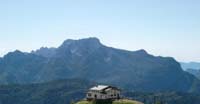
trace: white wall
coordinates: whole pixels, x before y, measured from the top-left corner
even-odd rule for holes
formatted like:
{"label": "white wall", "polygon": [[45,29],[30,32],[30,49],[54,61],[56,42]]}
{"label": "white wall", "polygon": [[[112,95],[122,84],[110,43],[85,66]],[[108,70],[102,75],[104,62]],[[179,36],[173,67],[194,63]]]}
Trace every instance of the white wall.
{"label": "white wall", "polygon": [[[95,94],[96,95],[96,99],[107,99],[114,98],[118,98],[117,94],[118,96],[119,94],[119,98],[121,96],[120,93],[120,91],[112,89],[106,91],[107,94],[103,94],[98,91],[90,91],[88,92],[86,97],[92,99],[94,99],[95,98]],[[88,96],[88,94],[91,94],[91,96]]]}

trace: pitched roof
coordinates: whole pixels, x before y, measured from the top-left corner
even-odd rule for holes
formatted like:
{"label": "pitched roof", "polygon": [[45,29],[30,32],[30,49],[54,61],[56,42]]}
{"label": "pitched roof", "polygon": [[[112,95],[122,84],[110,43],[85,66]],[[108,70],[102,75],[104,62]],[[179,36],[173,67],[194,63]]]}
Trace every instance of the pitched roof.
{"label": "pitched roof", "polygon": [[97,85],[99,86],[95,86],[89,89],[91,90],[95,90],[100,91],[105,89],[109,87],[110,86],[104,85]]}

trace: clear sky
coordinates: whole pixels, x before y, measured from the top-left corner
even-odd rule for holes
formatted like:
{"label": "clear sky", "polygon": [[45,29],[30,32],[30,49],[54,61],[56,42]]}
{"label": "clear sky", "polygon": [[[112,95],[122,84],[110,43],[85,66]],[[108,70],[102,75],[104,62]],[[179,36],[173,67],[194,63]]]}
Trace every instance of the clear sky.
{"label": "clear sky", "polygon": [[56,47],[60,45],[64,40],[69,38],[76,39],[90,37],[98,37],[103,44],[121,49],[132,50],[145,49],[151,54],[158,56],[158,55],[175,57],[179,61],[200,61],[200,0],[0,0],[0,55],[2,56],[8,52],[18,49],[27,52],[37,49],[43,46]]}

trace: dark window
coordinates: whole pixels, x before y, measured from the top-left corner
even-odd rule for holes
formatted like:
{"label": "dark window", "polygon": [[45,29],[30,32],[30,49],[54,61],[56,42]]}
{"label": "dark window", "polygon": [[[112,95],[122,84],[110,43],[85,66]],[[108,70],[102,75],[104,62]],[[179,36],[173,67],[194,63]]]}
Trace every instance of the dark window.
{"label": "dark window", "polygon": [[118,94],[117,93],[117,98],[120,99],[120,95]]}
{"label": "dark window", "polygon": [[91,96],[91,93],[88,93],[88,96]]}
{"label": "dark window", "polygon": [[97,98],[97,95],[95,93],[94,97]]}

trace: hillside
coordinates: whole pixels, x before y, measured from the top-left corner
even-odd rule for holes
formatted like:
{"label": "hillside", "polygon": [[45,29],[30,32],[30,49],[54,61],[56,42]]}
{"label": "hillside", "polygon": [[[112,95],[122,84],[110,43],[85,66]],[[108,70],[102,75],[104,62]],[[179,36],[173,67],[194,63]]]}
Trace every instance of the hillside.
{"label": "hillside", "polygon": [[156,92],[152,93],[140,92],[133,92],[129,91],[124,94],[127,98],[128,97],[132,98],[138,101],[140,101],[146,104],[155,104],[156,101],[159,104],[199,104],[200,100],[200,96],[199,94],[191,93],[174,92]]}
{"label": "hillside", "polygon": [[[111,103],[96,103],[99,104],[143,104],[143,103],[136,101],[132,100],[122,99],[123,100],[118,100],[114,101]],[[92,101],[80,101],[76,103],[74,104],[93,104]]]}
{"label": "hillside", "polygon": [[0,104],[68,104],[73,100],[78,100],[84,98],[85,94],[88,88],[94,85],[95,84],[88,81],[76,79],[69,79],[67,80],[59,80],[53,81],[46,83],[39,84],[19,85],[1,85],[0,88]]}
{"label": "hillside", "polygon": [[200,69],[187,69],[186,71],[192,74],[198,78],[199,80],[200,78]]}
{"label": "hillside", "polygon": [[[64,80],[59,80],[53,81],[46,83],[37,84],[19,85],[1,85],[0,88],[0,104],[52,104],[70,104],[70,102],[75,102],[80,100],[81,99],[85,98],[86,91],[92,86],[97,85],[93,82],[87,81],[86,80],[74,79],[66,79]],[[139,92],[135,92],[124,90],[123,91],[123,95],[129,98],[135,99],[140,102],[144,102],[148,104],[151,104],[156,101],[157,102],[162,102],[165,104],[199,104],[200,100],[200,95],[196,94],[188,93],[168,92],[161,92],[163,93],[157,92],[153,93]],[[118,102],[114,102],[114,103],[119,104]]]}
{"label": "hillside", "polygon": [[63,44],[56,48],[42,48],[36,51],[29,53],[20,52],[20,51],[11,52],[6,55],[0,59],[0,84],[28,84],[32,83],[45,82],[59,79],[78,78],[95,81],[95,82],[118,86],[124,89],[139,91],[153,92],[166,91],[194,92],[200,92],[200,82],[197,78],[190,74],[182,70],[181,66],[176,60],[171,57],[154,56],[148,53],[144,50],[130,51],[118,49],[110,47],[104,45],[96,38],[85,38],[87,39],[73,40],[69,39],[63,42]]}

